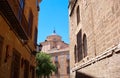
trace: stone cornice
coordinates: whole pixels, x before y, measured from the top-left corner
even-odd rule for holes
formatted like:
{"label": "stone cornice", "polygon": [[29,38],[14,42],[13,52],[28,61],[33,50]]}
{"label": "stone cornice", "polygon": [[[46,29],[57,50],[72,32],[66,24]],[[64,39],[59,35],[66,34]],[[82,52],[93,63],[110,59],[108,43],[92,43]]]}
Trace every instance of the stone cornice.
{"label": "stone cornice", "polygon": [[73,72],[77,70],[81,69],[90,65],[93,64],[97,63],[99,61],[104,59],[108,57],[111,57],[113,54],[118,53],[120,52],[120,44],[118,44],[118,45],[110,47],[110,48],[106,50],[101,54],[97,56],[96,57],[89,60],[84,63],[74,65],[76,66],[72,68],[71,72]]}

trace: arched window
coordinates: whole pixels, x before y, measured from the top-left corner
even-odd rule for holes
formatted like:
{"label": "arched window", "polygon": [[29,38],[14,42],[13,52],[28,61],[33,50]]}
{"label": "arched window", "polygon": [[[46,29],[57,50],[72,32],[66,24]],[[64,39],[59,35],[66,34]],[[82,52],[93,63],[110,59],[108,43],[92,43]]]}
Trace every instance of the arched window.
{"label": "arched window", "polygon": [[80,13],[79,6],[78,6],[76,11],[77,17],[77,26],[79,24],[80,20]]}
{"label": "arched window", "polygon": [[80,30],[77,35],[77,48],[78,56],[77,54],[78,57],[78,61],[81,61],[83,59],[82,46],[82,30]]}
{"label": "arched window", "polygon": [[88,56],[87,55],[87,41],[86,34],[84,34],[83,37],[83,47],[84,57]]}

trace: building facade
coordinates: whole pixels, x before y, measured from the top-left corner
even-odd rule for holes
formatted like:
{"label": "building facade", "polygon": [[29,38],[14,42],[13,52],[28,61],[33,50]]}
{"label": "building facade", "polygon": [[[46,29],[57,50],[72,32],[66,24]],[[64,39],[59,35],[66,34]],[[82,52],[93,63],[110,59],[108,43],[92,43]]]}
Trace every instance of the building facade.
{"label": "building facade", "polygon": [[69,0],[69,14],[70,32],[70,73],[70,77],[73,78],[119,78],[120,76],[120,52],[120,0]]}
{"label": "building facade", "polygon": [[35,58],[34,53],[36,49],[37,37],[37,29],[39,5],[38,4],[42,1],[40,0],[0,0],[0,78],[36,78],[35,71],[35,67],[36,63],[35,62]]}
{"label": "building facade", "polygon": [[42,46],[42,47],[41,51],[44,52],[45,52],[51,55],[52,57],[52,62],[56,65],[57,71],[56,72],[52,74],[51,78],[69,78],[69,72],[70,74],[69,66],[70,68],[69,63],[69,45],[61,40],[61,37],[55,33],[55,30],[54,33],[52,35],[48,36],[46,40],[44,42],[40,43]]}

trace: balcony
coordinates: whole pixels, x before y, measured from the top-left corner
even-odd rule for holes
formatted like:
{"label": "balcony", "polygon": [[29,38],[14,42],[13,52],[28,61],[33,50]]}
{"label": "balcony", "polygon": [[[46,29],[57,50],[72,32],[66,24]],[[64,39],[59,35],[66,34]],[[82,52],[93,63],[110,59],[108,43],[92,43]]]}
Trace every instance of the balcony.
{"label": "balcony", "polygon": [[17,35],[22,39],[24,40],[28,40],[28,24],[24,14],[22,13],[21,17],[21,21],[18,16],[20,8],[19,0],[0,0],[0,13],[5,17],[8,22],[10,27],[16,34]]}

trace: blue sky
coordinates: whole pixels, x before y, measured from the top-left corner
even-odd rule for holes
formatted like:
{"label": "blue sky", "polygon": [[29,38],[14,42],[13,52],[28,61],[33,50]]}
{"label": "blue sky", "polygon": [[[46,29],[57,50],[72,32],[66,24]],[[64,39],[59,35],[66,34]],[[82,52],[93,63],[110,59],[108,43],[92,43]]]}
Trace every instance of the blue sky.
{"label": "blue sky", "polygon": [[39,44],[39,43],[44,41],[46,38],[48,36],[52,34],[55,27],[55,29],[57,34],[61,36],[63,41],[66,41],[64,42],[69,43],[69,26],[68,21],[69,23],[68,16],[68,0],[42,0],[42,2],[40,4],[40,8],[38,20],[38,39],[37,43]]}

